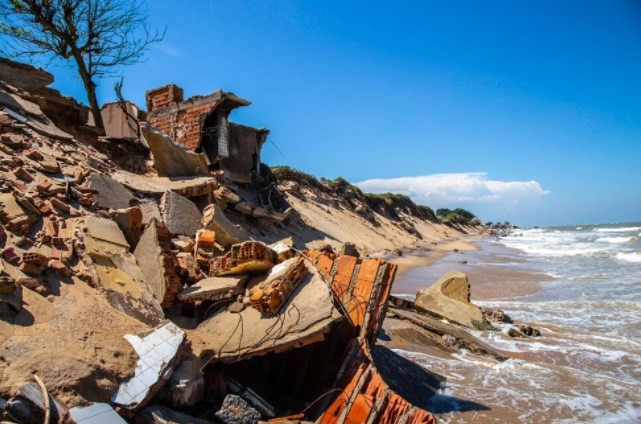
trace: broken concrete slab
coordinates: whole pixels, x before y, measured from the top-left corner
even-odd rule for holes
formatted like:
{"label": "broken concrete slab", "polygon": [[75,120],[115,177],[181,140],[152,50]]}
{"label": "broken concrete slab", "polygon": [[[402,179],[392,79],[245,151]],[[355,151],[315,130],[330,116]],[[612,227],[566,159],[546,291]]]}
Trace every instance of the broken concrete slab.
{"label": "broken concrete slab", "polygon": [[161,195],[168,190],[170,190],[188,198],[200,196],[208,194],[215,190],[217,183],[215,177],[205,176],[179,177],[149,177],[120,170],[113,174],[114,179],[134,191],[148,194]]}
{"label": "broken concrete slab", "polygon": [[479,307],[470,303],[470,287],[468,279],[464,273],[457,271],[450,271],[442,277],[433,285],[428,288],[419,290],[416,295],[415,307],[418,311],[435,315],[467,327],[477,329],[485,329],[490,326],[485,320]]}
{"label": "broken concrete slab", "polygon": [[94,403],[88,406],[77,407],[71,408],[69,412],[72,422],[79,424],[126,424],[126,421],[114,410],[112,406],[106,403]]}
{"label": "broken concrete slab", "polygon": [[145,226],[152,220],[150,219],[156,219],[157,222],[162,222],[162,218],[158,204],[154,202],[141,202],[138,206],[142,214],[142,225]]}
{"label": "broken concrete slab", "polygon": [[157,301],[164,307],[171,307],[175,297],[180,289],[180,282],[175,273],[173,266],[167,267],[166,264],[168,260],[173,265],[172,259],[166,252],[167,248],[163,249],[160,242],[156,221],[152,219],[140,239],[134,252],[134,255],[145,277],[146,282],[151,289]]}
{"label": "broken concrete slab", "polygon": [[107,298],[112,306],[139,320],[153,326],[162,320],[163,314],[160,304],[154,297],[134,256],[129,251],[129,246],[116,222],[106,219],[93,216],[86,219],[77,221],[75,233],[80,236],[75,242],[75,249],[81,258],[81,262],[89,274],[93,285],[104,290]]}
{"label": "broken concrete slab", "polygon": [[248,275],[244,274],[238,275],[231,275],[223,277],[212,277],[201,280],[184,290],[178,294],[178,299],[184,302],[193,302],[205,300],[215,300],[230,299],[241,293],[244,286],[248,279]]}
{"label": "broken concrete slab", "polygon": [[166,191],[161,201],[160,207],[163,219],[169,232],[174,235],[186,235],[191,237],[195,236],[197,231],[200,229],[202,216],[196,205],[188,199],[172,191]]}
{"label": "broken concrete slab", "polygon": [[92,197],[93,199],[99,207],[109,209],[125,209],[131,207],[130,202],[134,197],[122,184],[110,177],[102,174],[92,174],[88,180],[88,187],[95,192]]}
{"label": "broken concrete slab", "polygon": [[[220,361],[234,361],[256,355],[264,354],[271,351],[283,351],[323,340],[323,334],[329,331],[330,325],[343,316],[334,305],[332,293],[317,270],[308,268],[309,272],[285,303],[276,316],[265,316],[253,308],[246,308],[237,314],[225,309],[220,310],[190,333],[194,353],[202,358],[210,354]],[[242,321],[242,331],[237,330]]]}
{"label": "broken concrete slab", "polygon": [[216,416],[223,424],[256,424],[261,418],[260,413],[239,396],[231,394],[225,397],[223,404],[220,410],[216,412]]}
{"label": "broken concrete slab", "polygon": [[174,324],[169,321],[160,326],[139,336],[128,334],[124,336],[131,344],[139,357],[133,377],[120,385],[117,391],[111,398],[112,402],[130,411],[136,411],[143,407],[164,385],[170,378],[182,355],[186,338],[184,332]]}
{"label": "broken concrete slab", "polygon": [[[104,104],[101,108],[101,114],[105,130],[105,135],[107,138],[126,139],[134,140],[138,139],[138,124],[137,120],[139,109],[133,102],[125,101],[123,106],[118,102]],[[124,107],[127,113],[123,111],[122,107]]]}
{"label": "broken concrete slab", "polygon": [[228,247],[234,244],[249,240],[251,238],[248,232],[240,226],[234,224],[226,217],[221,208],[218,205],[212,204],[205,208],[203,212],[202,225],[205,228],[214,231],[216,236],[216,242],[224,247]]}
{"label": "broken concrete slab", "polygon": [[5,81],[15,87],[28,91],[32,91],[47,87],[54,82],[54,76],[50,73],[40,68],[36,68],[31,65],[17,62],[4,58],[0,58],[0,80]]}
{"label": "broken concrete slab", "polygon": [[[422,314],[418,312],[397,307],[391,307],[388,311],[388,318],[384,322],[385,331],[393,337],[396,334],[407,336],[414,326],[427,332],[427,336],[436,335],[438,343],[445,343],[447,347],[456,350],[463,348],[475,354],[487,356],[497,360],[502,361],[507,359],[501,352],[469,333],[457,325],[447,323],[438,318]],[[418,336],[416,340],[421,340]]]}
{"label": "broken concrete slab", "polygon": [[95,216],[89,216],[86,221],[86,228],[89,236],[96,239],[127,248],[130,247],[118,225],[116,222],[108,219]]}
{"label": "broken concrete slab", "polygon": [[137,244],[143,225],[143,214],[139,206],[129,208],[116,210],[110,215],[122,231],[126,239],[130,246],[134,246]]}
{"label": "broken concrete slab", "polygon": [[201,153],[196,153],[177,143],[168,136],[149,124],[143,123],[141,126],[141,132],[145,139],[152,155],[158,176],[165,177],[190,176],[209,175],[207,157]]}

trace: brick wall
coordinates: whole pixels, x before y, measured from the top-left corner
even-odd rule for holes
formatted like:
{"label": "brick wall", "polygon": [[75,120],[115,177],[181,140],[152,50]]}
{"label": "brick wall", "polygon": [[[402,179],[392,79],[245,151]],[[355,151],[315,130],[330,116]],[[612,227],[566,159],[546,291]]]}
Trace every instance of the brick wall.
{"label": "brick wall", "polygon": [[197,148],[200,142],[201,124],[201,116],[210,114],[218,104],[213,102],[207,104],[194,106],[172,113],[166,113],[148,116],[148,122],[152,125],[170,136],[177,142],[193,150]]}
{"label": "brick wall", "polygon": [[173,84],[168,85],[151,90],[146,93],[147,112],[151,112],[155,110],[164,108],[173,104],[178,103],[183,101],[183,89]]}

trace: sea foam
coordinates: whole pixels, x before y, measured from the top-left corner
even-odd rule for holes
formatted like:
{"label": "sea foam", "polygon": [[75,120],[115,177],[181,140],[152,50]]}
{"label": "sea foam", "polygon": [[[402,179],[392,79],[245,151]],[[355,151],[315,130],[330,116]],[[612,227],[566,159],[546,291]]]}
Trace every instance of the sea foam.
{"label": "sea foam", "polygon": [[641,262],[641,252],[620,252],[616,254],[616,258],[623,261],[630,262],[634,262],[636,263]]}

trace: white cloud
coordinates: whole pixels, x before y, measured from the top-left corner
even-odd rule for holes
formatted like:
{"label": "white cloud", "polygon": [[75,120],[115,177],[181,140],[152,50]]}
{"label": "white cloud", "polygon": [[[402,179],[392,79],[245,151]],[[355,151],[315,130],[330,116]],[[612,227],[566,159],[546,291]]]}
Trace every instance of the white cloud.
{"label": "white cloud", "polygon": [[152,46],[156,49],[167,55],[177,58],[182,56],[182,54],[179,48],[178,48],[174,45],[170,43],[162,41],[163,42],[153,44]]}
{"label": "white cloud", "polygon": [[365,192],[380,193],[389,192],[405,194],[411,197],[416,203],[429,205],[434,208],[447,207],[468,207],[481,216],[501,214],[507,211],[516,209],[537,201],[548,193],[537,181],[502,181],[489,179],[487,173],[481,172],[455,173],[437,174],[421,176],[366,180],[356,184]]}

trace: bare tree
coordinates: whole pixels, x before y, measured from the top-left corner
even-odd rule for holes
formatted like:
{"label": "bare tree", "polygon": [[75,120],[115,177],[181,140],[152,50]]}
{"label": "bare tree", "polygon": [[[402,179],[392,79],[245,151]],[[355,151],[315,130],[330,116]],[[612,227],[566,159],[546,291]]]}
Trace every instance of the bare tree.
{"label": "bare tree", "polygon": [[96,126],[104,130],[96,93],[96,81],[103,77],[116,74],[121,66],[127,66],[140,61],[151,43],[162,41],[165,33],[151,30],[143,0],[0,0],[0,52],[13,56],[42,56],[54,59],[58,57],[75,62],[80,77],[84,86]]}

